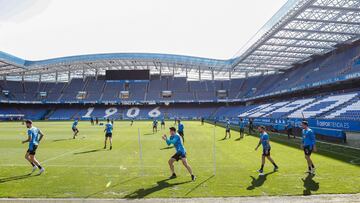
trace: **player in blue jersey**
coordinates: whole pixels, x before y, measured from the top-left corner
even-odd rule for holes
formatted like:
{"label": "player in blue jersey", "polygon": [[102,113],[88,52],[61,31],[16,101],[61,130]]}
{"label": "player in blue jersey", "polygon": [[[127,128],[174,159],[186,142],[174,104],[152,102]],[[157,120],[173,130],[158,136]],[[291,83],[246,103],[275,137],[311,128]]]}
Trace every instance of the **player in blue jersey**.
{"label": "player in blue jersey", "polygon": [[152,126],[153,126],[153,133],[157,133],[157,129],[158,123],[157,119],[154,118]]}
{"label": "player in blue jersey", "polygon": [[295,134],[293,132],[293,126],[291,121],[288,117],[286,123],[286,127],[285,127],[287,132],[288,138],[289,139],[290,139],[290,135],[294,135],[293,136],[295,139]]}
{"label": "player in blue jersey", "polygon": [[192,181],[195,181],[196,178],[192,171],[192,169],[190,165],[188,163],[186,156],[186,151],[183,144],[182,140],[179,134],[176,133],[176,128],[172,127],[168,129],[170,129],[170,138],[169,138],[164,134],[162,138],[166,141],[167,145],[169,145],[173,144],[176,150],[176,153],[169,159],[168,163],[172,174],[170,177],[170,179],[177,178],[174,167],[174,162],[177,161],[181,160],[183,164],[190,174],[191,176]]}
{"label": "player in blue jersey", "polygon": [[229,140],[231,137],[230,129],[231,131],[230,127],[231,127],[229,119],[226,120],[225,129],[226,129],[225,134],[225,138],[224,136],[223,140],[227,139],[227,135],[229,135]]}
{"label": "player in blue jersey", "polygon": [[104,149],[106,149],[107,141],[109,138],[110,146],[110,150],[112,150],[112,138],[113,124],[109,121],[111,120],[107,119],[107,124],[105,124],[105,128],[104,130],[105,134]]}
{"label": "player in blue jersey", "polygon": [[40,142],[44,136],[44,134],[37,128],[33,126],[32,125],[32,121],[30,120],[26,120],[25,123],[28,130],[27,135],[28,133],[28,138],[29,139],[22,141],[23,144],[28,142],[29,143],[29,147],[25,155],[25,159],[29,161],[29,162],[32,166],[32,172],[29,174],[32,174],[36,169],[40,169],[39,174],[39,175],[43,173],[45,170],[40,164],[38,160],[35,157],[36,151]]}
{"label": "player in blue jersey", "polygon": [[184,144],[184,126],[181,121],[182,120],[178,119],[178,133],[181,137]]}
{"label": "player in blue jersey", "polygon": [[240,134],[240,139],[244,137],[244,129],[246,124],[244,120],[242,119],[244,118],[240,118],[239,124]]}
{"label": "player in blue jersey", "polygon": [[261,167],[258,171],[260,176],[261,175],[264,175],[263,170],[263,169],[265,162],[265,157],[272,163],[274,167],[274,171],[276,171],[278,170],[278,166],[277,166],[272,158],[271,159],[270,153],[271,147],[269,141],[269,136],[266,131],[266,129],[264,126],[260,126],[259,125],[258,130],[260,133],[260,139],[258,144],[254,151],[256,151],[261,144],[263,148],[262,159]]}
{"label": "player in blue jersey", "polygon": [[79,131],[77,127],[78,123],[78,119],[75,119],[72,125],[72,131],[74,132],[73,139],[75,139],[75,138],[79,132]]}
{"label": "player in blue jersey", "polygon": [[302,133],[302,141],[301,148],[304,150],[305,158],[307,162],[308,166],[308,170],[307,172],[311,174],[315,174],[315,167],[311,159],[311,155],[313,151],[316,151],[316,139],[315,134],[312,129],[309,128],[308,123],[307,121],[302,121],[301,126],[303,128]]}
{"label": "player in blue jersey", "polygon": [[165,129],[165,118],[163,116],[161,119],[161,129]]}

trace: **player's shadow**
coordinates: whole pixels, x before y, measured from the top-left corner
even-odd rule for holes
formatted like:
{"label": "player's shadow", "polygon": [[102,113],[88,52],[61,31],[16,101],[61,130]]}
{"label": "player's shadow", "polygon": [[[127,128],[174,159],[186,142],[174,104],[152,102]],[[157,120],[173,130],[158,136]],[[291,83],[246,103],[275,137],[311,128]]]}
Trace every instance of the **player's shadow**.
{"label": "player's shadow", "polygon": [[251,185],[247,187],[247,190],[252,190],[258,187],[260,187],[264,184],[267,179],[267,176],[272,174],[276,172],[274,171],[267,173],[263,175],[259,175],[258,178],[256,178],[252,176],[249,176],[252,178]]}
{"label": "player's shadow", "polygon": [[189,194],[201,186],[208,181],[214,177],[214,175],[211,176],[207,178],[207,179],[203,181],[193,188],[186,193],[185,196],[189,195]]}
{"label": "player's shadow", "polygon": [[97,192],[87,195],[86,198],[91,198],[89,197],[95,196],[99,194],[101,194],[110,189],[112,189],[123,184],[130,182],[136,179],[138,179],[138,177],[133,177],[135,178],[128,179],[124,181],[118,183],[110,186],[103,190],[101,190]]}
{"label": "player's shadow", "polygon": [[151,135],[156,134],[152,132],[150,133],[145,133],[142,135]]}
{"label": "player's shadow", "polygon": [[90,150],[79,152],[75,152],[74,155],[84,154],[97,152],[102,151],[104,150],[102,149],[92,149],[94,150]]}
{"label": "player's shadow", "polygon": [[243,137],[239,138],[238,138],[233,141],[239,141],[243,139]]}
{"label": "player's shadow", "polygon": [[19,175],[5,178],[1,178],[0,180],[0,184],[2,183],[11,182],[9,181],[14,181],[18,180],[25,179],[37,176],[39,175],[31,176],[31,174],[25,174],[23,175]]}
{"label": "player's shadow", "polygon": [[64,139],[56,139],[51,142],[57,142],[64,141],[73,140],[73,138],[68,138]]}
{"label": "player's shadow", "polygon": [[319,188],[319,182],[314,181],[313,178],[316,175],[308,174],[306,178],[305,179],[303,178],[302,180],[304,184],[304,188],[303,195],[311,195],[312,193],[312,191],[317,191]]}
{"label": "player's shadow", "polygon": [[160,150],[162,150],[173,149],[174,147],[175,146],[170,146],[168,147],[160,148]]}
{"label": "player's shadow", "polygon": [[170,188],[171,187],[188,183],[193,181],[187,181],[175,183],[168,183],[167,181],[171,179],[163,179],[165,180],[158,181],[156,186],[149,188],[144,189],[144,188],[139,189],[125,196],[124,198],[130,199],[134,199],[143,198],[155,192],[161,191],[162,190],[166,188]]}

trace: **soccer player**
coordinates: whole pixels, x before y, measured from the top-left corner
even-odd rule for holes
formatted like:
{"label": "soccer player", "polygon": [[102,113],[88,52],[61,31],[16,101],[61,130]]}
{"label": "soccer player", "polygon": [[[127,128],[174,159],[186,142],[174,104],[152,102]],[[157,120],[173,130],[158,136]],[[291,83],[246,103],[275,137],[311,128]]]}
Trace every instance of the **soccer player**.
{"label": "soccer player", "polygon": [[111,124],[114,125],[114,118],[111,119]]}
{"label": "soccer player", "polygon": [[305,158],[307,162],[308,166],[308,170],[307,172],[311,174],[315,174],[315,167],[311,159],[312,150],[313,151],[317,150],[316,149],[316,140],[315,133],[309,128],[308,123],[307,121],[302,121],[301,126],[303,128],[302,133],[302,141],[301,148],[304,150]]}
{"label": "soccer player", "polygon": [[94,125],[94,118],[92,116],[90,119],[91,125]]}
{"label": "soccer player", "polygon": [[258,144],[254,151],[256,151],[261,144],[263,148],[262,159],[261,167],[258,171],[260,176],[261,175],[264,175],[263,170],[263,169],[265,162],[265,157],[272,163],[274,167],[274,171],[278,171],[278,167],[273,160],[270,155],[270,151],[271,149],[269,141],[269,136],[265,130],[267,129],[263,126],[259,126],[258,129],[260,133],[260,139]]}
{"label": "soccer player", "polygon": [[249,127],[248,125],[249,129],[248,129],[250,136],[254,131],[253,119],[249,118]]}
{"label": "soccer player", "polygon": [[111,124],[109,119],[107,119],[107,124],[105,126],[105,131],[104,129],[105,134],[104,149],[106,149],[107,141],[109,138],[110,146],[110,150],[112,150],[112,136],[113,124]]}
{"label": "soccer player", "polygon": [[288,117],[286,123],[286,127],[288,138],[289,139],[290,139],[290,135],[294,135],[293,136],[295,139],[295,134],[293,134],[293,130],[292,132],[293,127],[291,122],[289,118]]}
{"label": "soccer player", "polygon": [[31,174],[38,168],[40,170],[38,174],[42,174],[45,170],[40,164],[38,160],[35,157],[36,151],[40,142],[44,136],[44,134],[37,128],[33,126],[32,125],[32,121],[30,120],[26,120],[25,122],[26,126],[28,129],[28,139],[21,142],[24,143],[22,144],[29,142],[29,147],[25,155],[25,159],[29,161],[33,168]]}
{"label": "soccer player", "polygon": [[99,120],[97,116],[95,119],[96,126],[97,125],[99,124]]}
{"label": "soccer player", "polygon": [[73,139],[75,139],[75,138],[79,132],[78,128],[77,127],[78,123],[78,119],[76,118],[73,123],[72,126],[72,131],[74,132]]}
{"label": "soccer player", "polygon": [[172,127],[168,129],[170,129],[170,138],[166,138],[168,137],[164,134],[162,138],[166,141],[167,145],[169,145],[173,144],[176,150],[176,153],[169,159],[168,163],[170,167],[172,174],[170,178],[170,179],[177,178],[174,167],[174,162],[177,161],[181,160],[183,164],[186,168],[190,174],[191,176],[192,181],[195,181],[196,177],[193,174],[191,166],[188,164],[186,156],[186,151],[183,144],[182,139],[181,139],[179,134],[176,133],[176,128]]}
{"label": "soccer player", "polygon": [[130,126],[133,126],[134,120],[134,118],[131,118],[131,121]]}
{"label": "soccer player", "polygon": [[164,117],[162,117],[161,122],[161,129],[163,129],[164,128],[165,130],[165,121]]}
{"label": "soccer player", "polygon": [[157,127],[158,123],[157,119],[154,119],[153,122],[153,133],[156,133],[157,131]]}
{"label": "soccer player", "polygon": [[244,131],[245,123],[243,119],[244,118],[240,118],[239,124],[240,132],[240,139],[244,137]]}
{"label": "soccer player", "polygon": [[204,125],[204,117],[201,117],[201,125]]}
{"label": "soccer player", "polygon": [[184,126],[181,121],[182,120],[178,119],[178,133],[181,137],[184,144]]}
{"label": "soccer player", "polygon": [[227,139],[227,135],[229,135],[229,140],[231,138],[230,127],[230,123],[229,119],[226,120],[226,124],[225,129],[226,127],[225,138],[224,136],[223,140]]}

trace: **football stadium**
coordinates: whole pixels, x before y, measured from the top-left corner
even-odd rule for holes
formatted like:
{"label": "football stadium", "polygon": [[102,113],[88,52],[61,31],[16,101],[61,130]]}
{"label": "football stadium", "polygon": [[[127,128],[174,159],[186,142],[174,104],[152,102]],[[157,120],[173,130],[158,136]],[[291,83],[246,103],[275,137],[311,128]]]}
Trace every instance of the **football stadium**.
{"label": "football stadium", "polygon": [[[251,37],[243,46],[239,45],[237,53],[225,59],[188,55],[179,53],[131,52],[84,53],[32,60],[3,49],[4,39],[0,41],[0,201],[19,202],[323,202],[360,202],[360,0],[288,0],[281,4],[255,33],[249,33]],[[8,32],[6,24],[1,24],[2,15],[0,13],[0,32]],[[22,47],[23,38],[11,47]],[[0,7],[8,5],[11,1],[0,1]],[[16,37],[32,33],[24,27],[24,32]],[[221,16],[231,15],[220,9]],[[246,7],[246,1],[239,1],[239,5]],[[47,44],[49,51],[57,48]],[[63,37],[59,33],[53,40]],[[75,23],[77,27],[86,26]],[[102,32],[111,32],[110,28]],[[67,7],[72,6],[68,0]]]}

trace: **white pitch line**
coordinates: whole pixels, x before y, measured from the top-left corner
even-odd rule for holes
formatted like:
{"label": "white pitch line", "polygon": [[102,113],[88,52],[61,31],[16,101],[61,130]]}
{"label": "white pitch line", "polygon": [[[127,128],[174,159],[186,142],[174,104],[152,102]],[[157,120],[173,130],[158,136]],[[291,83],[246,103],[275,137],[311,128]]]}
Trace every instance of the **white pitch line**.
{"label": "white pitch line", "polygon": [[75,150],[70,151],[63,153],[51,158],[47,159],[43,161],[40,162],[45,163],[49,161],[54,160],[67,155],[75,152],[86,148],[91,146],[95,144],[90,144],[88,145],[87,145],[84,147],[79,148]]}

